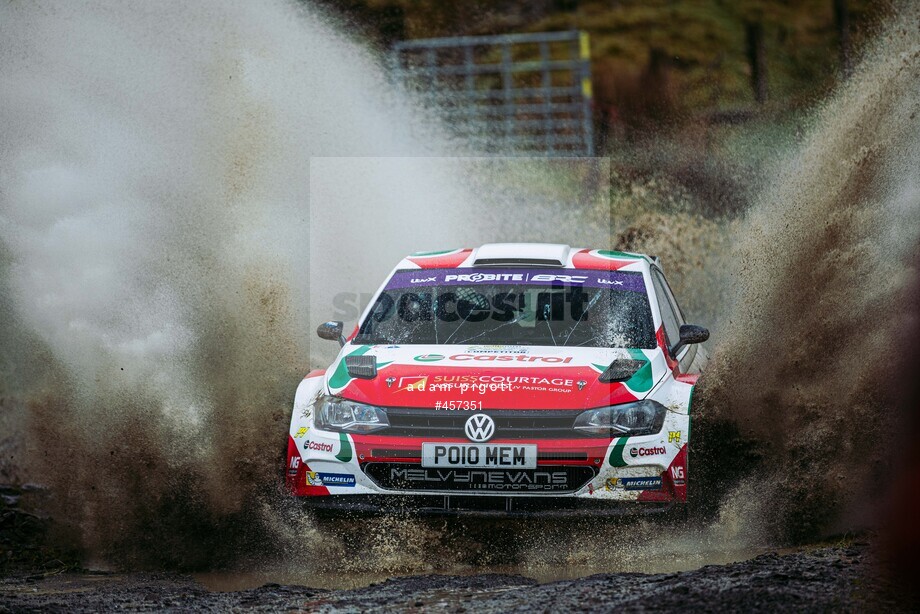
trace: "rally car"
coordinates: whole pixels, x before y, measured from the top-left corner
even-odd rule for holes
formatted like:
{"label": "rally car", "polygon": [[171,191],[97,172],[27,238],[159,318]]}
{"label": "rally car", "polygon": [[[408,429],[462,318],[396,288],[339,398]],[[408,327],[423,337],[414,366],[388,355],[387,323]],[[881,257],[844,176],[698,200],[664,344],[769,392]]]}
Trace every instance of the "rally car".
{"label": "rally car", "polygon": [[546,244],[519,243],[413,254],[402,260],[385,280],[346,339],[342,322],[326,322],[318,328],[319,337],[338,341],[342,349],[328,369],[309,372],[297,388],[288,437],[285,473],[287,491],[315,508],[372,511],[410,510],[436,513],[563,514],[661,510],[686,501],[692,391],[708,356],[701,345],[710,335],[705,328],[686,323],[655,256]]}

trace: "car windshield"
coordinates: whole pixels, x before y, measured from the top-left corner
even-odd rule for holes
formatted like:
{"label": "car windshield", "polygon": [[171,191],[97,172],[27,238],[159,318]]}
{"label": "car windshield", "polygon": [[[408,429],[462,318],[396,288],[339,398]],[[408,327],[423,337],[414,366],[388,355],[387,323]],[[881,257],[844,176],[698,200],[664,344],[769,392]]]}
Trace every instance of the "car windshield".
{"label": "car windshield", "polygon": [[635,348],[653,349],[656,345],[651,313],[642,272],[599,271],[572,269],[448,269],[396,271],[362,322],[354,342],[362,344],[497,344]]}

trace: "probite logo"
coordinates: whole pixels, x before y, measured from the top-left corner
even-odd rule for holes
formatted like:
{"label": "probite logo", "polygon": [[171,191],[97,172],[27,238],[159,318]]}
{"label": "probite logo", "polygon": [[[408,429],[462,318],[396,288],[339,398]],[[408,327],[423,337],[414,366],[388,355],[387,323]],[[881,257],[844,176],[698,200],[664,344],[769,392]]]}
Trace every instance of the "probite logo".
{"label": "probite logo", "polygon": [[450,274],[445,276],[445,282],[455,281],[476,283],[481,282],[508,281],[524,281],[524,274],[500,273],[475,273],[473,274]]}
{"label": "probite logo", "polygon": [[420,362],[432,362],[439,361],[445,359],[445,356],[440,354],[423,354],[423,355],[414,356],[414,360]]}
{"label": "probite logo", "polygon": [[632,447],[629,451],[629,453],[632,458],[654,456],[666,453],[666,449],[662,447],[643,448],[639,447]]}
{"label": "probite logo", "polygon": [[495,424],[492,418],[485,414],[475,414],[467,420],[464,428],[467,436],[472,442],[486,442],[494,435],[495,429]]}

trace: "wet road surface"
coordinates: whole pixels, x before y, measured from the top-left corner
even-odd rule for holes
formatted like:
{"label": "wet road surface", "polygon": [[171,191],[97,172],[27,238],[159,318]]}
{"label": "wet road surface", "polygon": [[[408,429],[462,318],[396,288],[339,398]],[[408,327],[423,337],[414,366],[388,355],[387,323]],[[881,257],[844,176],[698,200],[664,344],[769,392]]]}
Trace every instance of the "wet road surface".
{"label": "wet road surface", "polygon": [[360,589],[332,590],[272,584],[240,591],[210,591],[189,575],[157,574],[64,573],[48,575],[15,575],[0,581],[0,612],[63,610],[81,612],[119,609],[129,611],[178,610],[222,611],[230,609],[270,611],[362,612],[411,611],[485,612],[599,610],[637,610],[830,611],[895,611],[900,608],[881,593],[873,576],[868,544],[859,543],[843,547],[829,547],[783,554],[765,554],[743,562],[721,565],[708,565],[693,571],[657,574],[623,573],[600,574],[578,579],[543,583],[523,576],[491,574],[464,576],[427,575],[396,578]]}

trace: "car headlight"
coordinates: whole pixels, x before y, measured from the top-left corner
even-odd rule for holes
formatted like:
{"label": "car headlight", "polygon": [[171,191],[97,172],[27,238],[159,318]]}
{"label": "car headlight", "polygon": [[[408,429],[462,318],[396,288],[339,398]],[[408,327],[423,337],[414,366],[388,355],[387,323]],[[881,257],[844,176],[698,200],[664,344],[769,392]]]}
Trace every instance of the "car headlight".
{"label": "car headlight", "polygon": [[381,408],[332,396],[323,396],[316,402],[315,423],[317,427],[325,430],[366,433],[389,427],[386,413]]}
{"label": "car headlight", "polygon": [[667,410],[664,406],[654,400],[643,400],[635,402],[589,410],[580,414],[574,422],[574,430],[613,437],[648,435],[657,433],[661,430]]}

